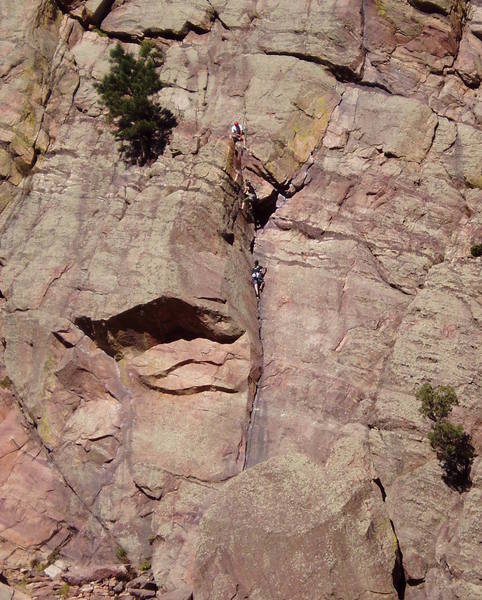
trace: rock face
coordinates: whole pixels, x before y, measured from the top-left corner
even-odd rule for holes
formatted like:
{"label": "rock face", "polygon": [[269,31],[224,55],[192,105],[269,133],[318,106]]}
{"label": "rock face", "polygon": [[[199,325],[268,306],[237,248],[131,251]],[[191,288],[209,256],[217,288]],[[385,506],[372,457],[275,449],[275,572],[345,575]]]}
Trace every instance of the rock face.
{"label": "rock face", "polygon": [[[460,0],[261,1],[32,0],[26,3],[4,0],[0,9],[0,390],[0,565],[9,584],[22,581],[17,570],[61,555],[72,583],[111,578],[128,561],[132,572],[150,563],[159,597],[187,600],[343,598],[365,600],[381,598],[474,600],[481,597],[481,461],[474,459],[471,488],[462,494],[448,487],[426,437],[430,425],[419,413],[414,391],[424,381],[455,386],[460,402],[452,417],[470,433],[477,455],[482,451],[480,258],[470,258],[470,246],[482,239],[482,107],[479,94],[481,76],[482,4]],[[93,86],[107,72],[109,51],[118,40],[134,53],[143,38],[152,38],[165,55],[159,100],[179,118],[165,154],[144,168],[123,163]],[[241,175],[253,181],[260,199],[257,212],[263,226],[258,232],[239,209]],[[251,249],[267,269],[265,289],[257,305],[250,281]],[[247,129],[247,148],[239,162],[228,139],[229,123],[237,117]],[[154,597],[156,590],[134,588],[139,597]]]}
{"label": "rock face", "polygon": [[[366,449],[366,431],[350,427],[350,441],[343,440],[334,450],[324,469],[311,462],[304,455],[290,454],[269,460],[246,471],[227,485],[213,507],[207,513],[201,525],[202,542],[198,550],[199,579],[194,586],[195,597],[219,599],[233,597],[310,599],[314,597],[376,597],[397,598],[392,575],[398,569],[395,537],[378,488],[370,478],[371,468]],[[258,563],[262,554],[262,568]],[[233,514],[237,525],[233,527]]]}
{"label": "rock face", "polygon": [[21,184],[24,177],[35,164],[38,154],[46,151],[60,124],[59,115],[68,111],[72,101],[72,96],[78,86],[79,78],[75,70],[69,68],[69,60],[65,55],[65,49],[57,43],[64,34],[62,27],[62,15],[53,2],[46,0],[29,0],[21,5],[10,1],[3,3],[0,12],[2,26],[0,75],[2,82],[0,97],[0,212],[4,209],[15,194],[15,188]]}

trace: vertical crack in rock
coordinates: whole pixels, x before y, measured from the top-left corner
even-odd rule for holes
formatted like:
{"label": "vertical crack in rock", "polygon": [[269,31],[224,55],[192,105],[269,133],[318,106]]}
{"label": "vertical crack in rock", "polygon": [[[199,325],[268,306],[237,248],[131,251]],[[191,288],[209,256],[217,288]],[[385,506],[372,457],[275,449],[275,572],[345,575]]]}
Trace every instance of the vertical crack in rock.
{"label": "vertical crack in rock", "polygon": [[[437,118],[437,122],[435,124],[433,131],[432,137],[428,148],[425,154],[424,160],[426,159],[432,149],[437,133],[438,128],[440,123],[438,118]],[[438,117],[438,116],[436,112],[432,111],[434,115]]]}
{"label": "vertical crack in rock", "polygon": [[395,562],[392,574],[393,582],[394,587],[397,592],[399,600],[403,600],[405,598],[406,580],[403,564],[403,556],[393,522],[390,518],[390,522],[393,532],[396,543],[396,551]]}
{"label": "vertical crack in rock", "polygon": [[[308,185],[311,180],[308,173],[312,163],[309,159],[307,168],[306,163],[286,182],[282,184],[277,181],[275,177],[271,175],[262,162],[253,155],[251,155],[258,163],[255,169],[247,167],[251,171],[256,173],[259,177],[263,179],[273,187],[272,193],[260,203],[255,214],[255,218],[259,225],[259,229],[263,229],[268,224],[278,207],[278,200],[280,196],[285,200],[292,197],[301,190]],[[260,387],[263,376],[264,366],[264,352],[262,334],[262,325],[260,312],[263,295],[261,294],[260,298],[257,302],[257,308],[259,339],[261,350],[261,374],[257,381],[251,408],[249,412],[246,434],[246,443],[243,470],[247,468],[249,464],[250,449],[252,442],[252,433],[258,407]],[[293,186],[293,182],[304,169],[305,171],[302,182],[297,186]],[[251,247],[253,252],[256,239],[255,233]]]}
{"label": "vertical crack in rock", "polygon": [[[392,574],[393,585],[397,593],[399,600],[403,600],[405,597],[405,589],[407,584],[403,564],[403,555],[401,551],[399,541],[395,529],[393,521],[390,518],[390,523],[393,533],[396,545],[395,556],[395,561]],[[380,491],[383,503],[386,501],[387,494],[380,478],[373,478],[373,482],[376,484]]]}
{"label": "vertical crack in rock", "polygon": [[244,470],[248,467],[251,442],[251,438],[259,397],[260,383],[263,377],[264,363],[264,353],[261,329],[261,321],[259,315],[259,310],[261,299],[260,299],[257,306],[259,331],[259,339],[261,351],[261,372],[259,377],[255,384],[255,388],[251,405],[248,416],[248,421],[246,429],[246,437],[244,457],[244,461],[242,470]]}
{"label": "vertical crack in rock", "polygon": [[[405,591],[407,583],[403,563],[403,556],[392,518],[390,519],[390,523],[393,533],[396,545],[395,554],[395,561],[392,573],[393,585],[397,593],[399,600],[403,600],[405,597]],[[387,494],[380,478],[377,477],[372,480],[376,484],[380,491],[383,502],[386,502]]]}
{"label": "vertical crack in rock", "polygon": [[[260,360],[261,366],[261,371],[259,376],[255,382],[255,387],[250,407],[248,413],[245,442],[244,455],[244,460],[242,470],[246,469],[248,465],[248,461],[250,450],[252,430],[256,414],[259,396],[260,383],[263,376],[264,364],[264,352],[261,328],[260,309],[261,297],[257,302],[257,308],[256,308],[258,323],[258,336],[261,352]],[[255,234],[251,244],[251,252],[253,252],[256,238]],[[266,224],[269,219],[269,215],[266,220]]]}
{"label": "vertical crack in rock", "polygon": [[367,57],[367,51],[365,43],[366,32],[366,28],[365,1],[367,0],[361,0],[360,5],[360,13],[361,35],[361,39],[360,43],[361,47],[361,51],[363,55],[363,58],[360,70],[360,79],[363,80],[365,72],[366,61]]}

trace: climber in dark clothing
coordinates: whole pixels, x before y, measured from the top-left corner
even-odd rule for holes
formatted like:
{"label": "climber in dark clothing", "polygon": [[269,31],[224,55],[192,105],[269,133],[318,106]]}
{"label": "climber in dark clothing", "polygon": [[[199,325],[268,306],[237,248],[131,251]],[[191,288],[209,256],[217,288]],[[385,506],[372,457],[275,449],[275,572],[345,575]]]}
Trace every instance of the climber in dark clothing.
{"label": "climber in dark clothing", "polygon": [[266,273],[266,268],[260,266],[258,260],[255,260],[254,266],[252,270],[251,275],[252,280],[256,296],[259,299],[262,290],[264,286],[264,277]]}
{"label": "climber in dark clothing", "polygon": [[255,205],[257,201],[257,196],[253,186],[250,181],[246,181],[243,192],[244,196],[241,204],[241,208],[245,214],[249,217],[251,217],[252,221],[255,221],[254,215],[254,211]]}

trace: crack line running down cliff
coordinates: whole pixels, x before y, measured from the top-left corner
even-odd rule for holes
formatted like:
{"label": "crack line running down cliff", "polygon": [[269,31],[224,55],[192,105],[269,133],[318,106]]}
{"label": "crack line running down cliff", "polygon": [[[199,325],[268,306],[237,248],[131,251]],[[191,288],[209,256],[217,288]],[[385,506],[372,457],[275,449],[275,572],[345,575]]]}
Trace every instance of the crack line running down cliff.
{"label": "crack line running down cliff", "polygon": [[[243,167],[253,173],[271,185],[273,190],[271,207],[261,228],[262,230],[269,223],[273,215],[277,209],[277,203],[276,199],[280,196],[286,200],[292,197],[302,189],[308,185],[311,180],[308,176],[308,172],[312,165],[306,167],[306,163],[291,177],[285,183],[280,183],[268,170],[261,159],[257,157],[254,153],[248,150],[246,154],[256,161],[255,169],[252,165],[241,165],[241,177],[242,175]],[[261,293],[257,303],[258,334],[261,351],[260,361],[261,365],[261,372],[255,384],[255,388],[252,403],[248,409],[243,470],[248,468],[253,429],[259,402],[259,396],[261,387],[261,383],[264,373],[264,352],[262,334],[262,324],[260,313],[262,306],[262,302],[263,294]],[[290,190],[291,184],[305,168],[305,176],[302,183],[293,190]],[[255,244],[257,228],[252,241],[251,248],[253,249]]]}
{"label": "crack line running down cliff", "polygon": [[[395,560],[392,575],[393,585],[396,591],[399,600],[403,600],[405,597],[405,591],[407,583],[403,563],[403,555],[401,551],[398,538],[393,521],[389,519],[396,544],[395,555]],[[373,483],[379,488],[382,500],[384,503],[386,502],[387,494],[380,478],[378,477],[373,479]]]}
{"label": "crack line running down cliff", "polygon": [[[293,197],[310,183],[311,179],[309,172],[313,162],[311,157],[290,177],[283,183],[279,182],[274,175],[269,170],[261,159],[254,154],[255,153],[248,149],[244,151],[251,159],[250,164],[245,164],[241,163],[240,167],[241,177],[243,181],[243,170],[245,169],[256,175],[271,185],[273,191],[266,216],[260,229],[263,229],[271,220],[278,207],[277,199],[281,196],[285,201]],[[261,351],[260,361],[261,363],[261,372],[255,384],[255,388],[252,402],[248,409],[245,444],[243,471],[248,468],[253,429],[259,402],[259,396],[261,387],[261,383],[264,373],[264,352],[262,334],[262,324],[260,313],[262,306],[262,302],[263,294],[261,293],[257,303],[258,334]],[[298,179],[300,174],[304,172],[304,177],[299,185],[293,187],[292,182]],[[255,245],[257,228],[255,232],[251,245],[252,253]],[[246,108],[244,108],[244,114],[246,115]],[[246,123],[246,116],[244,118]]]}

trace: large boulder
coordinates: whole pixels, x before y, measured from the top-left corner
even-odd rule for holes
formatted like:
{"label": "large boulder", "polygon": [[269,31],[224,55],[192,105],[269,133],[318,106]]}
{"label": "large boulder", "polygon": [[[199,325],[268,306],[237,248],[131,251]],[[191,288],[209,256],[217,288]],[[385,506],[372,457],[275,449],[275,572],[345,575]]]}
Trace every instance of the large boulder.
{"label": "large boulder", "polygon": [[202,521],[194,589],[195,597],[201,600],[219,600],[230,597],[269,599],[295,598],[299,599],[340,597],[345,598],[375,598],[380,595],[394,599],[398,597],[393,583],[398,559],[396,540],[378,488],[370,478],[371,471],[363,438],[363,430],[354,428],[334,450],[324,469],[299,453],[269,460],[246,471],[228,483]]}

